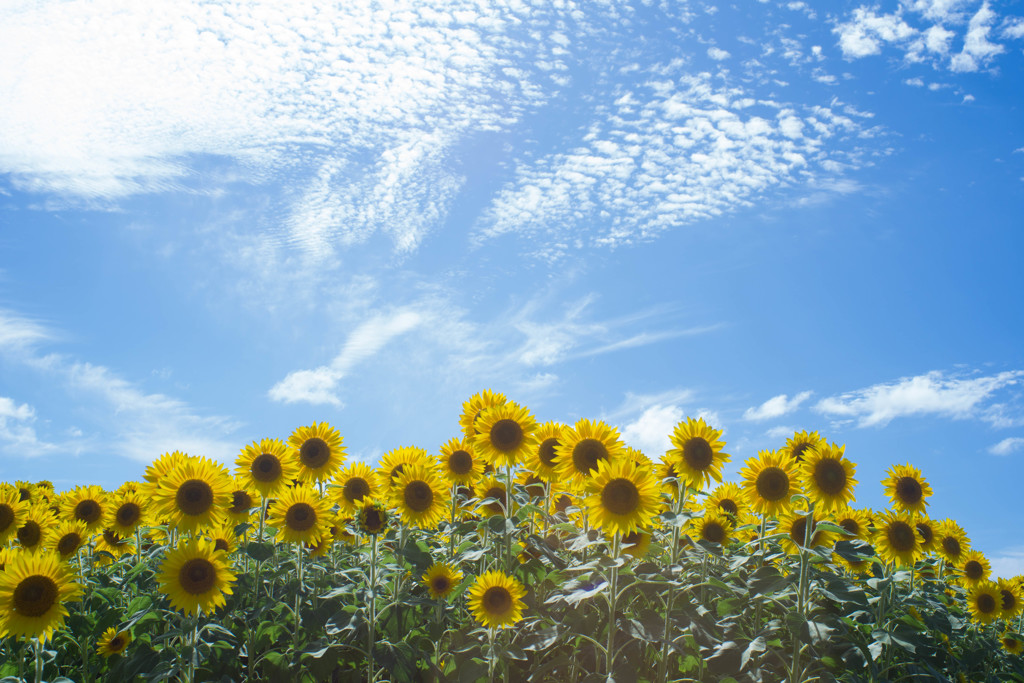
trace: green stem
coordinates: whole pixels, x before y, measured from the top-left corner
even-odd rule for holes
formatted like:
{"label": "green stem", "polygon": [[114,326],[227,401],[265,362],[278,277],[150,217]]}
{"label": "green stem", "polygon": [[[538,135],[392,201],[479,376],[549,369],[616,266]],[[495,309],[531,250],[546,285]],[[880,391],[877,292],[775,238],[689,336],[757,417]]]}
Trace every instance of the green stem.
{"label": "green stem", "polygon": [[43,683],[43,672],[42,649],[42,644],[39,638],[34,639],[35,661],[35,679],[36,683]]}
{"label": "green stem", "polygon": [[495,678],[496,658],[494,642],[495,636],[495,628],[491,626],[488,630],[488,644],[489,648],[488,657],[488,677],[489,683],[494,683]]}
{"label": "green stem", "polygon": [[[506,464],[506,482],[507,487],[506,500],[507,507],[506,514],[506,519],[514,521],[515,499],[515,493],[512,476],[512,466],[510,462]],[[505,569],[506,573],[511,573],[512,569],[512,537],[508,530],[507,524],[503,535],[505,538]]]}
{"label": "green stem", "polygon": [[301,541],[296,543],[296,560],[298,580],[298,585],[295,597],[293,645],[297,651],[301,626],[301,613],[302,595],[304,591],[303,578],[303,545]]}
{"label": "green stem", "polygon": [[371,543],[371,553],[368,582],[369,622],[367,636],[367,683],[373,683],[375,677],[374,654],[376,619],[376,595],[378,536],[373,533]]}
{"label": "green stem", "polygon": [[616,609],[619,570],[618,561],[620,551],[621,535],[619,531],[615,531],[612,540],[612,557],[613,563],[609,583],[609,614],[606,653],[606,673],[608,678],[612,679],[614,668],[614,641],[616,633],[617,616]]}
{"label": "green stem", "polygon": [[[800,557],[798,591],[798,613],[806,622],[806,607],[809,578],[808,577],[809,572],[810,544],[813,537],[814,515],[814,505],[808,502],[808,512],[805,518],[804,541],[799,550]],[[791,678],[794,683],[799,683],[802,679],[802,672],[800,668],[802,651],[798,633],[793,633],[793,648]]]}
{"label": "green stem", "polygon": [[[665,617],[661,658],[659,665],[658,681],[665,681],[667,672],[669,646],[670,642],[669,635],[671,623],[671,615],[675,598],[675,583],[671,575],[678,560],[679,538],[679,526],[678,521],[674,519],[673,524],[670,554],[671,559],[669,568],[670,576]],[[678,492],[673,511],[676,517],[681,513],[687,496],[688,490],[682,482],[677,482]]]}

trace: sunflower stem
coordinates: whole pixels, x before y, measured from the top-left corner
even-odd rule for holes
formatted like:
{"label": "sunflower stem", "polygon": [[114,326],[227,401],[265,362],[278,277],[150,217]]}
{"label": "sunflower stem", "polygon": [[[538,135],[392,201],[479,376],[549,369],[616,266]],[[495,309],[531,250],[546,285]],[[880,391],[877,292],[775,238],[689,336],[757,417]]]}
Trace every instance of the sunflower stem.
{"label": "sunflower stem", "polygon": [[618,560],[620,552],[621,534],[617,529],[612,536],[612,558],[613,562],[609,582],[610,591],[609,596],[609,614],[606,650],[606,674],[611,680],[614,670],[614,643],[616,631],[616,610],[618,579]]}
{"label": "sunflower stem", "polygon": [[304,591],[303,580],[303,554],[302,541],[296,543],[296,559],[298,582],[295,598],[293,645],[297,651],[301,626],[301,609],[302,595]]}
{"label": "sunflower stem", "polygon": [[[665,681],[667,672],[669,646],[670,642],[669,635],[671,624],[671,613],[673,608],[675,596],[675,582],[670,580],[668,590],[663,637],[663,643],[657,681]],[[673,522],[669,569],[670,575],[674,572],[675,566],[678,560],[679,538],[679,523],[674,518]],[[677,489],[678,493],[674,502],[673,512],[676,518],[680,514],[686,499],[688,490],[685,485],[677,481]]]}
{"label": "sunflower stem", "polygon": [[375,677],[374,664],[374,654],[376,619],[376,591],[378,538],[376,534],[371,534],[371,553],[368,582],[369,615],[367,637],[367,683],[373,683]]}
{"label": "sunflower stem", "polygon": [[42,649],[42,643],[40,638],[34,638],[35,670],[35,679],[36,683],[43,683],[43,672]]}
{"label": "sunflower stem", "polygon": [[494,683],[495,679],[496,655],[494,642],[495,638],[495,628],[491,626],[488,630],[488,677],[489,683]]}
{"label": "sunflower stem", "polygon": [[[506,480],[507,484],[506,503],[507,508],[506,513],[506,520],[515,524],[514,517],[515,502],[511,461],[506,464]],[[507,523],[503,535],[505,539],[505,548],[506,552],[505,571],[510,574],[512,570],[512,538]]]}
{"label": "sunflower stem", "polygon": [[[813,537],[814,513],[814,507],[813,502],[809,502],[807,515],[805,517],[804,540],[799,552],[800,562],[799,566],[798,597],[797,611],[803,621],[806,621],[806,611],[808,575],[808,569],[810,554],[809,548]],[[791,675],[792,680],[797,683],[802,680],[802,672],[800,668],[802,651],[798,632],[793,634],[793,649]]]}

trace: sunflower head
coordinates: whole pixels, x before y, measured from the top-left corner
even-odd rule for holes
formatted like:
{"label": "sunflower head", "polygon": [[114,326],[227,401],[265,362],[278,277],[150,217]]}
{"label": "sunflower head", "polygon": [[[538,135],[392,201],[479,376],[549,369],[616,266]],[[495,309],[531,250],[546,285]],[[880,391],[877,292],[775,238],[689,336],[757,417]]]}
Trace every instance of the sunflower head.
{"label": "sunflower head", "polygon": [[59,555],[62,560],[67,560],[76,554],[81,547],[88,541],[89,535],[85,523],[77,521],[64,521],[59,524],[50,539],[52,549]]}
{"label": "sunflower head", "polygon": [[413,465],[406,468],[398,477],[390,491],[392,506],[398,510],[404,524],[426,529],[434,529],[449,509],[450,502],[450,489],[444,485],[440,477],[433,469],[420,465]]}
{"label": "sunflower head", "polygon": [[586,485],[588,479],[595,475],[601,462],[612,463],[625,458],[626,448],[620,437],[618,430],[600,421],[593,421],[584,418],[576,422],[572,428],[562,433],[562,439],[555,448],[556,464],[560,479],[565,486],[582,490]]}
{"label": "sunflower head", "polygon": [[14,535],[22,525],[28,513],[29,503],[21,501],[18,489],[3,483],[0,487],[0,546],[4,545],[9,537]]}
{"label": "sunflower head", "polygon": [[97,643],[97,653],[104,658],[108,658],[114,655],[121,655],[127,648],[132,640],[131,632],[127,630],[121,631],[115,627],[111,627],[105,630]]}
{"label": "sunflower head", "polygon": [[38,638],[41,642],[50,639],[55,629],[61,627],[68,613],[65,603],[78,598],[81,593],[80,586],[72,579],[72,569],[54,553],[48,552],[25,553],[16,552],[11,554],[0,577],[0,616],[0,631],[10,636],[26,638]]}
{"label": "sunflower head", "polygon": [[937,524],[932,520],[923,516],[919,516],[915,518],[915,526],[921,539],[922,550],[927,554],[935,552],[937,544]]}
{"label": "sunflower head", "polygon": [[726,443],[721,440],[722,431],[714,429],[707,424],[703,418],[694,419],[689,417],[684,421],[679,423],[670,438],[673,448],[668,451],[668,455],[674,459],[674,466],[681,481],[687,485],[699,489],[712,480],[720,482],[722,478],[721,472],[723,464],[731,459],[730,455],[722,451]]}
{"label": "sunflower head", "polygon": [[740,473],[744,480],[742,485],[749,503],[757,513],[770,517],[775,518],[791,509],[791,499],[794,494],[801,492],[793,459],[780,451],[761,450],[757,458],[748,459]]}
{"label": "sunflower head", "polygon": [[967,597],[967,605],[973,621],[983,624],[991,623],[1001,616],[1002,610],[1002,595],[997,584],[987,580],[979,582],[969,590]]}
{"label": "sunflower head", "polygon": [[872,532],[872,518],[868,511],[847,506],[843,506],[832,511],[832,521],[839,526],[851,537],[863,540],[868,540]]}
{"label": "sunflower head", "polygon": [[717,486],[704,500],[703,506],[706,511],[716,514],[723,514],[736,521],[747,512],[747,499],[737,484],[730,482]]}
{"label": "sunflower head", "polygon": [[222,523],[231,499],[230,492],[233,484],[232,479],[225,468],[208,458],[192,457],[170,472],[158,483],[154,497],[155,512],[158,519],[165,519],[182,531],[195,532],[203,528]]}
{"label": "sunflower head", "polygon": [[289,436],[288,444],[291,448],[291,460],[298,465],[298,479],[304,482],[323,481],[329,479],[343,464],[346,456],[343,438],[338,430],[325,422],[318,423],[314,421],[312,425],[298,428]]}
{"label": "sunflower head", "polygon": [[1003,579],[998,579],[997,584],[1002,596],[1002,611],[1001,615],[1004,620],[1008,621],[1016,617],[1022,610],[1022,592],[1020,586],[1016,581]]}
{"label": "sunflower head", "polygon": [[56,524],[56,517],[51,509],[44,503],[35,503],[30,506],[23,523],[16,531],[15,538],[22,549],[28,551],[35,552],[51,545],[50,540]]}
{"label": "sunflower head", "polygon": [[63,497],[61,509],[64,518],[77,520],[83,522],[90,532],[105,528],[109,512],[107,496],[101,487],[94,485],[89,486],[79,486]]}
{"label": "sunflower head", "polygon": [[489,628],[502,628],[512,626],[522,618],[522,612],[525,605],[522,600],[526,593],[525,588],[514,578],[497,571],[490,571],[477,577],[469,591],[468,607],[478,622]]}
{"label": "sunflower head", "polygon": [[620,538],[620,547],[623,554],[635,559],[639,559],[645,556],[650,548],[652,537],[651,531],[647,530],[638,529],[631,532],[624,534]]}
{"label": "sunflower head", "polygon": [[381,501],[374,498],[364,498],[360,503],[357,510],[355,519],[357,528],[363,533],[374,536],[387,532],[390,516],[386,505]]}
{"label": "sunflower head", "polygon": [[714,512],[706,512],[703,517],[690,519],[689,528],[689,534],[693,539],[717,545],[725,546],[730,542],[735,524],[734,519],[725,514]]}
{"label": "sunflower head", "polygon": [[[831,546],[835,539],[833,534],[818,527],[818,524],[825,519],[816,511],[812,516],[791,511],[779,518],[777,532],[787,534],[781,540],[781,544],[784,550],[792,555],[799,554],[801,547]],[[808,523],[813,518],[809,545],[804,545],[807,539]]]}
{"label": "sunflower head", "polygon": [[509,401],[502,404],[488,408],[482,412],[476,422],[477,434],[473,436],[472,443],[477,454],[487,462],[496,467],[515,465],[525,459],[528,453],[537,447],[535,433],[538,426],[531,413],[524,407]]}
{"label": "sunflower head", "polygon": [[321,497],[316,489],[308,485],[289,488],[269,506],[267,523],[277,530],[278,539],[283,542],[298,543],[314,543],[327,532],[330,521],[330,503]]}
{"label": "sunflower head", "polygon": [[970,549],[970,542],[964,530],[953,520],[945,519],[938,524],[936,532],[936,550],[948,563],[955,566],[959,565]]}
{"label": "sunflower head", "polygon": [[146,519],[147,499],[141,494],[134,491],[127,491],[116,496],[112,499],[109,527],[114,529],[119,534],[125,537],[133,535],[138,527],[145,524]]}
{"label": "sunflower head", "polygon": [[172,608],[187,614],[198,614],[200,610],[208,614],[226,603],[226,596],[232,594],[232,585],[236,578],[229,566],[224,552],[215,549],[214,542],[208,539],[194,537],[180,540],[176,547],[165,554],[157,576],[160,592],[168,597]]}
{"label": "sunflower head", "polygon": [[272,498],[285,488],[287,484],[298,477],[298,468],[295,462],[290,456],[288,446],[280,439],[264,438],[243,448],[236,460],[236,475],[244,484],[256,490],[264,497]]}
{"label": "sunflower head", "polygon": [[537,445],[528,452],[524,463],[527,468],[545,481],[556,482],[560,481],[560,471],[557,466],[557,449],[568,430],[567,426],[558,422],[551,421],[543,423],[539,426],[535,435]]}
{"label": "sunflower head", "polygon": [[354,462],[336,474],[333,480],[333,499],[343,513],[351,513],[355,511],[359,504],[364,498],[378,495],[382,492],[380,482],[376,473],[366,464],[362,462]]}
{"label": "sunflower head", "polygon": [[908,512],[914,514],[924,514],[927,503],[926,499],[933,493],[931,487],[923,478],[919,469],[908,465],[894,465],[888,470],[886,478],[882,482],[885,487],[885,493],[889,496],[894,509]]}
{"label": "sunflower head", "polygon": [[477,422],[482,412],[492,407],[506,403],[507,399],[504,394],[487,389],[470,397],[462,406],[462,412],[459,420],[465,437],[470,440],[478,433]]}
{"label": "sunflower head", "polygon": [[585,501],[591,524],[609,533],[627,534],[640,528],[649,528],[658,512],[660,501],[658,483],[651,471],[640,469],[630,460],[621,459],[616,461],[601,460],[594,475],[587,482],[588,496]]}
{"label": "sunflower head", "polygon": [[876,552],[883,561],[898,566],[914,566],[923,555],[920,536],[910,514],[903,512],[887,511],[876,516],[873,542]]}
{"label": "sunflower head", "polygon": [[854,478],[856,466],[844,456],[845,446],[832,445],[825,444],[806,452],[800,469],[805,492],[822,509],[829,510],[854,501],[853,490],[857,482]]}
{"label": "sunflower head", "polygon": [[381,458],[377,472],[379,481],[387,488],[393,487],[398,478],[404,471],[408,467],[415,465],[427,467],[431,466],[431,459],[426,450],[418,447],[405,447],[401,446],[385,453]]}
{"label": "sunflower head", "polygon": [[964,555],[958,567],[960,574],[961,584],[968,588],[975,585],[980,582],[988,579],[991,573],[991,566],[989,562],[981,552],[974,550],[970,550]]}
{"label": "sunflower head", "polygon": [[460,439],[452,438],[441,447],[437,462],[440,470],[450,484],[472,484],[482,475],[484,463],[482,459],[478,457],[472,443],[469,439]]}
{"label": "sunflower head", "polygon": [[434,563],[422,576],[422,583],[428,590],[432,598],[442,600],[447,599],[462,580],[463,574],[447,563]]}
{"label": "sunflower head", "polygon": [[808,451],[812,451],[825,444],[824,438],[816,431],[808,432],[804,431],[795,432],[793,436],[787,439],[785,446],[781,449],[781,453],[789,458],[797,465],[803,461],[808,453]]}
{"label": "sunflower head", "polygon": [[506,482],[494,476],[487,476],[478,481],[475,490],[475,497],[481,501],[476,509],[478,513],[486,517],[498,515],[506,515],[509,508],[509,499]]}

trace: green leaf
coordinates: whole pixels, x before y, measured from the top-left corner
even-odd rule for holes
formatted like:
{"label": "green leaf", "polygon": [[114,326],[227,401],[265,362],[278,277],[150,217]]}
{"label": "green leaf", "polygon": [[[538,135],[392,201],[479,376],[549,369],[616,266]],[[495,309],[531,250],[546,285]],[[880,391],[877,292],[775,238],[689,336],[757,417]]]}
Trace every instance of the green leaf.
{"label": "green leaf", "polygon": [[245,545],[245,552],[253,559],[259,562],[265,561],[273,556],[274,552],[274,545],[270,543],[250,542]]}

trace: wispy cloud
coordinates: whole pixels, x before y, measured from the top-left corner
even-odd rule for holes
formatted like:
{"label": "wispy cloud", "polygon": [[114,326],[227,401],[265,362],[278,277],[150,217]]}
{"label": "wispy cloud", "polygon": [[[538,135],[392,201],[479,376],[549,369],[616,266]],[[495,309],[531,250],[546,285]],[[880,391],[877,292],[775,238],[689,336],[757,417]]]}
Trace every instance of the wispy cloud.
{"label": "wispy cloud", "polygon": [[1003,549],[993,554],[988,557],[991,566],[993,578],[1011,579],[1017,576],[1024,575],[1024,546],[1012,546]]}
{"label": "wispy cloud", "polygon": [[40,440],[32,424],[36,418],[34,407],[24,403],[19,404],[9,397],[0,396],[0,450],[13,454],[17,453],[27,456],[37,456],[55,450],[58,446]]}
{"label": "wispy cloud", "polygon": [[1024,450],[1024,438],[1018,437],[1008,437],[993,445],[988,450],[991,454],[1005,456],[1020,450]]}
{"label": "wispy cloud", "polygon": [[773,397],[756,407],[748,408],[744,413],[744,419],[754,421],[760,421],[777,418],[790,413],[794,411],[812,395],[812,391],[803,391],[790,398],[786,393]]}
{"label": "wispy cloud", "polygon": [[898,417],[930,415],[959,419],[978,418],[993,421],[1004,419],[999,404],[986,404],[998,390],[1018,385],[1024,371],[1007,371],[994,375],[968,378],[948,375],[941,371],[933,371],[923,375],[902,378],[892,383],[883,383],[821,400],[813,407],[816,411],[832,417],[856,419],[860,427],[883,426]]}
{"label": "wispy cloud", "polygon": [[4,352],[23,351],[53,338],[53,333],[41,324],[10,311],[0,309],[0,351]]}

